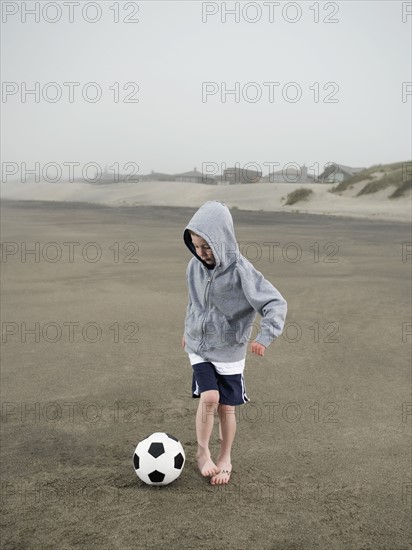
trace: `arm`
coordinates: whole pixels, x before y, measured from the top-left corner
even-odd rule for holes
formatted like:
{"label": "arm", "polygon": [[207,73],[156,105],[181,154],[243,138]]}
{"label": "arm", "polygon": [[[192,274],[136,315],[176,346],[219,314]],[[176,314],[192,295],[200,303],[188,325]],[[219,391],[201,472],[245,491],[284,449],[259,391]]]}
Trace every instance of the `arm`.
{"label": "arm", "polygon": [[241,280],[242,288],[246,298],[253,308],[262,318],[260,322],[260,330],[255,340],[251,346],[251,351],[260,355],[264,355],[264,349],[276,338],[282,333],[285,322],[287,307],[287,302],[276,288],[258,271],[250,264],[246,264],[246,266],[239,265],[239,272]]}

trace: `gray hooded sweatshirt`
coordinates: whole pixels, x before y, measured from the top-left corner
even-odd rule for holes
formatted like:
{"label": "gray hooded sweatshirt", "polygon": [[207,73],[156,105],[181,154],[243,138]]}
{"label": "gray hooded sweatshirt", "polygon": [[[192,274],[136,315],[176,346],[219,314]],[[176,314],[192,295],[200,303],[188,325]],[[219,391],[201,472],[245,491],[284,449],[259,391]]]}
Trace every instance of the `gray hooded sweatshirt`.
{"label": "gray hooded sweatshirt", "polygon": [[[185,352],[199,354],[205,361],[234,362],[245,358],[249,341],[257,312],[261,317],[258,334],[255,340],[266,347],[282,333],[287,311],[287,302],[275,287],[263,277],[245,257],[241,255],[235,236],[232,217],[228,208],[224,203],[217,201],[208,201],[196,212],[184,230],[184,241],[194,257],[189,261],[186,272],[189,297],[185,321]],[[215,266],[212,270],[196,253],[189,231],[190,229],[205,240],[211,248],[215,259]]]}

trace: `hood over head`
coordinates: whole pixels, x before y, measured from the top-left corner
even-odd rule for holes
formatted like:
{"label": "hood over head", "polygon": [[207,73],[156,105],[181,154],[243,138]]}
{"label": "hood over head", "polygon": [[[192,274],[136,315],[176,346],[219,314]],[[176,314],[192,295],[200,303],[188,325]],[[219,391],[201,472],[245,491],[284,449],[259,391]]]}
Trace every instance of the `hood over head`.
{"label": "hood over head", "polygon": [[211,248],[216,262],[216,267],[225,268],[238,259],[239,253],[239,248],[235,236],[232,216],[229,209],[226,204],[216,200],[212,201],[208,201],[199,208],[187,225],[184,231],[184,242],[195,257],[207,267],[207,264],[199,257],[194,248],[189,230],[194,232],[205,240]]}

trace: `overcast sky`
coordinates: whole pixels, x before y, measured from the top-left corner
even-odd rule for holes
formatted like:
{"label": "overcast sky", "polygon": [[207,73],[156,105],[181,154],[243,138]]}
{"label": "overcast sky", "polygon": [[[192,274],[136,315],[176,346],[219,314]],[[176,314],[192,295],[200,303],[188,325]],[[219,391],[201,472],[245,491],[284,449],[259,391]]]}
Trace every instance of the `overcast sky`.
{"label": "overcast sky", "polygon": [[[95,162],[105,165],[135,163],[142,174],[153,170],[174,173],[202,167],[203,163],[258,164],[266,174],[268,163],[279,163],[280,168],[291,161],[309,166],[333,161],[356,167],[407,160],[411,157],[411,126],[412,84],[411,67],[412,2],[383,1],[303,2],[115,2],[82,2],[80,8],[76,2],[38,2],[38,21],[23,9],[36,9],[36,2],[2,2],[2,162],[31,163]],[[24,89],[34,89],[37,81],[40,97],[24,93]],[[68,82],[74,82],[74,102],[70,102]],[[223,93],[238,86],[239,95]],[[95,102],[96,91],[101,90],[101,99]],[[60,90],[61,99],[51,102]],[[230,12],[237,9],[238,17]]]}

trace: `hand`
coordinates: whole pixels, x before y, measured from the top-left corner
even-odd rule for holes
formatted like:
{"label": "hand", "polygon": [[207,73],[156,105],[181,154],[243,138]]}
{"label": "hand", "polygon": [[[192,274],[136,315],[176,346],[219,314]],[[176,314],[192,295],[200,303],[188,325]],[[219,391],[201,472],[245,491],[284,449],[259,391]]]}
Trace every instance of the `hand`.
{"label": "hand", "polygon": [[260,356],[264,356],[265,351],[266,347],[261,344],[255,341],[251,343],[250,350],[251,352],[256,354]]}
{"label": "hand", "polygon": [[181,342],[182,348],[185,348],[185,338],[186,337],[182,336],[182,340]]}

